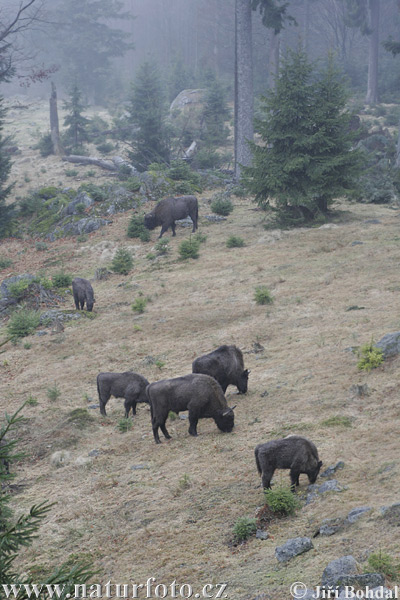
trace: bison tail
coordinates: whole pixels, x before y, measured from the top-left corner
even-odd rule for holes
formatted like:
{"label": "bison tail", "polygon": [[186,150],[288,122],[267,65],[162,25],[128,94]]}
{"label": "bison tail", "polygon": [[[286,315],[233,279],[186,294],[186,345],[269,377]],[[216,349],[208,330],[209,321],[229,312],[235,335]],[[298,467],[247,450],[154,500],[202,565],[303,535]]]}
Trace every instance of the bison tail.
{"label": "bison tail", "polygon": [[262,474],[262,471],[258,455],[259,451],[258,447],[256,447],[255,450],[255,459],[257,467],[257,469],[260,475]]}

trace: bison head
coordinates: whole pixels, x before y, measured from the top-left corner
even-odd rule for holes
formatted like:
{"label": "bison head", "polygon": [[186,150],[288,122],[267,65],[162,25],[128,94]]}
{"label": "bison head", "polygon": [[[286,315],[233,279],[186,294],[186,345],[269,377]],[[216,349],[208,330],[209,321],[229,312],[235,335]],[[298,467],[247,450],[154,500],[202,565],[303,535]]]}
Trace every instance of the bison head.
{"label": "bison head", "polygon": [[239,393],[243,394],[247,393],[248,385],[248,378],[250,371],[246,369],[240,375],[238,380],[237,385],[239,392]]}
{"label": "bison head", "polygon": [[319,473],[321,467],[323,463],[321,462],[323,461],[318,461],[318,462],[315,468],[311,470],[307,473],[309,480],[310,484],[314,484],[316,480]]}
{"label": "bison head", "polygon": [[144,224],[147,229],[152,230],[156,227],[156,218],[153,212],[149,213],[144,215]]}
{"label": "bison head", "polygon": [[225,410],[218,411],[217,415],[214,418],[215,422],[219,429],[223,432],[231,432],[234,427],[234,415],[233,408],[229,408],[223,409]]}
{"label": "bison head", "polygon": [[93,310],[93,306],[95,302],[95,300],[92,296],[92,298],[88,297],[86,301],[87,311],[91,311]]}

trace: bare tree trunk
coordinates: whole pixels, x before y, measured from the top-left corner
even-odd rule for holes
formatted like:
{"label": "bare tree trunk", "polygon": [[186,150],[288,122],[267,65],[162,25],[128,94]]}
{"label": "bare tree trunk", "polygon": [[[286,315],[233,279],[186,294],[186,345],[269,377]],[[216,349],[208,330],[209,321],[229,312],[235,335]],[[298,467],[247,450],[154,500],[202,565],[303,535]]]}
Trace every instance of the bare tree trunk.
{"label": "bare tree trunk", "polygon": [[248,142],[253,140],[254,135],[253,124],[253,115],[254,111],[253,100],[253,76],[252,53],[252,16],[251,3],[247,0],[236,0],[235,11],[235,120],[234,128],[235,130],[235,178],[238,182],[240,178],[240,165],[249,166],[252,160],[252,153]]}
{"label": "bare tree trunk", "polygon": [[305,0],[305,4],[304,25],[304,50],[307,55],[308,55],[309,49],[309,42],[310,20],[310,0]]}
{"label": "bare tree trunk", "polygon": [[379,40],[379,22],[380,0],[369,0],[370,20],[370,24],[372,32],[370,36],[369,47],[368,79],[367,95],[365,100],[366,104],[375,104],[378,100],[378,62]]}
{"label": "bare tree trunk", "polygon": [[269,72],[268,85],[269,89],[275,89],[276,83],[278,76],[279,71],[280,51],[280,33],[276,34],[272,29],[271,31],[270,43],[269,54]]}
{"label": "bare tree trunk", "polygon": [[54,154],[61,156],[64,154],[60,140],[59,129],[59,125],[57,103],[57,95],[55,83],[51,82],[51,86],[52,90],[49,102],[50,108],[50,125],[51,139],[53,144]]}

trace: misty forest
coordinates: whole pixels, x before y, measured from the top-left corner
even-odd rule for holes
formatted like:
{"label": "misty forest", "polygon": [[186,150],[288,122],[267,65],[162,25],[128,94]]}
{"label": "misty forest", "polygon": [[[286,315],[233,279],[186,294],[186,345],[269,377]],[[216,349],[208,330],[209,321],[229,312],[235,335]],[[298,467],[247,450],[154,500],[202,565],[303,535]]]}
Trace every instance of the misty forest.
{"label": "misty forest", "polygon": [[400,362],[400,231],[400,3],[396,0],[0,0],[0,598],[227,598],[231,600],[278,600],[322,598],[399,598],[400,580],[399,526],[400,440],[399,374]]}

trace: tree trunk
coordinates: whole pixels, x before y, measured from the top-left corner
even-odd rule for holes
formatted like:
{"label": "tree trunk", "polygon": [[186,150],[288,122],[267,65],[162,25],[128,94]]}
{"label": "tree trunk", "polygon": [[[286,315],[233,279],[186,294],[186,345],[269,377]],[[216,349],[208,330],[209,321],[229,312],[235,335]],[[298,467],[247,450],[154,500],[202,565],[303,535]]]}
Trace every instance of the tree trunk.
{"label": "tree trunk", "polygon": [[235,11],[235,108],[234,112],[235,146],[235,178],[237,182],[240,178],[240,171],[241,165],[250,166],[252,159],[252,153],[248,143],[249,141],[253,141],[254,134],[253,125],[253,115],[254,111],[253,100],[253,77],[252,54],[252,16],[251,3],[247,0],[236,0]]}
{"label": "tree trunk", "polygon": [[378,62],[379,40],[379,22],[380,0],[369,0],[370,24],[372,32],[370,36],[369,45],[368,81],[367,95],[365,100],[366,104],[375,104],[378,100]]}
{"label": "tree trunk", "polygon": [[51,138],[53,145],[53,149],[55,154],[60,156],[64,154],[64,152],[60,141],[59,126],[58,114],[57,103],[57,97],[56,86],[52,81],[51,86],[52,91],[49,102],[50,108],[50,126]]}
{"label": "tree trunk", "polygon": [[271,90],[275,89],[276,81],[278,77],[279,69],[280,47],[280,34],[276,34],[272,29],[271,31],[270,43],[269,54],[269,69],[268,86]]}

